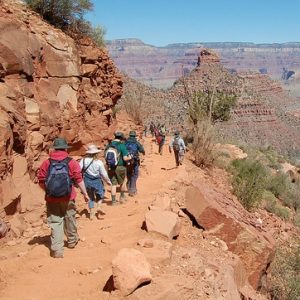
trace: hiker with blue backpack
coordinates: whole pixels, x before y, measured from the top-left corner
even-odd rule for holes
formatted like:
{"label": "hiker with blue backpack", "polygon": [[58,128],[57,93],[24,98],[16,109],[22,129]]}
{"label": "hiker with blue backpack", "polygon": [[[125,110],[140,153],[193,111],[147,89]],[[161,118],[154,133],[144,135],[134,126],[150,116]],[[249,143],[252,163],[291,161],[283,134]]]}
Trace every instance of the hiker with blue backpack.
{"label": "hiker with blue backpack", "polygon": [[75,204],[76,192],[73,184],[77,184],[84,196],[86,203],[89,199],[82,176],[80,166],[78,162],[70,157],[69,156],[67,150],[69,147],[65,139],[61,138],[55,138],[52,148],[55,149],[50,153],[50,157],[41,164],[38,174],[39,185],[45,190],[45,197],[47,209],[47,218],[48,224],[51,229],[51,247],[50,255],[55,258],[63,258],[64,248],[64,231],[67,238],[67,248],[75,248],[79,240],[75,216],[76,214],[76,206]]}
{"label": "hiker with blue backpack", "polygon": [[132,158],[127,163],[127,187],[129,196],[134,197],[137,193],[137,189],[136,185],[139,174],[140,159],[139,154],[140,153],[144,154],[145,156],[145,152],[144,148],[138,140],[137,140],[135,131],[130,131],[129,134],[129,138],[126,140],[125,145],[128,151],[128,152]]}
{"label": "hiker with blue backpack", "polygon": [[186,149],[186,147],[184,141],[180,136],[179,131],[176,130],[174,134],[174,138],[171,139],[169,146],[169,151],[171,154],[173,149],[174,153],[176,165],[176,167],[177,167],[182,164],[184,157]]}
{"label": "hiker with blue backpack", "polygon": [[100,206],[104,197],[105,190],[103,182],[104,179],[109,185],[113,185],[112,184],[109,178],[106,170],[102,161],[98,158],[98,154],[102,151],[95,145],[89,145],[87,150],[86,155],[80,162],[81,171],[83,175],[84,181],[89,197],[88,208],[89,206],[89,216],[91,221],[95,216],[95,210],[100,211]]}
{"label": "hiker with blue backpack", "polygon": [[[128,152],[124,143],[125,137],[122,132],[115,132],[114,135],[115,137],[110,144],[107,145],[105,149],[105,158],[107,166],[109,178],[112,184],[111,189],[111,193],[112,205],[116,205],[119,203],[123,203],[126,201],[125,190],[126,192],[126,187],[124,183],[126,176],[126,161],[130,161],[131,157]],[[120,197],[118,202],[117,202],[116,198],[117,188],[118,184],[120,187]]]}

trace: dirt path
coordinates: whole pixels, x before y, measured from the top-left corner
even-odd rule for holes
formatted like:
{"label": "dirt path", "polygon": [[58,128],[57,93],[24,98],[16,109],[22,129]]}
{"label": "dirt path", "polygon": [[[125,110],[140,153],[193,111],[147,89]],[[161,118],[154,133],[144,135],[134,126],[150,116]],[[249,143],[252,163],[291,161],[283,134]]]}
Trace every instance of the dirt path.
{"label": "dirt path", "polygon": [[[128,198],[127,203],[113,207],[109,205],[110,199],[108,192],[107,204],[102,207],[105,214],[96,219],[91,221],[83,214],[78,219],[78,227],[81,240],[75,249],[65,248],[65,257],[61,259],[54,259],[49,256],[48,242],[49,229],[45,229],[37,237],[24,240],[19,244],[2,248],[0,256],[0,279],[0,299],[28,299],[32,300],[49,299],[99,299],[99,294],[111,274],[111,261],[120,249],[124,247],[133,247],[139,239],[144,237],[148,234],[141,228],[147,207],[154,199],[156,194],[170,181],[184,170],[184,166],[176,169],[173,154],[168,153],[166,144],[163,157],[157,154],[157,146],[147,137],[144,142],[146,153],[141,169],[141,173],[138,183],[138,195],[134,198]],[[77,200],[79,212],[84,212],[85,206],[81,198]]]}

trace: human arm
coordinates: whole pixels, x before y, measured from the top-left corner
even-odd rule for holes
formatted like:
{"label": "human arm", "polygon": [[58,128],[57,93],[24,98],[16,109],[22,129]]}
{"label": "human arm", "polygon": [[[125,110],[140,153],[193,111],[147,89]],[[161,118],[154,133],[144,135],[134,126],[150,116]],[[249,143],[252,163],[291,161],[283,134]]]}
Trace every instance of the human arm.
{"label": "human arm", "polygon": [[120,154],[125,162],[131,160],[132,158],[130,154],[129,154],[127,149],[125,145],[126,144],[120,144],[119,147]]}
{"label": "human arm", "polygon": [[112,184],[109,178],[106,170],[102,161],[99,160],[98,163],[100,176],[110,185],[112,185]]}
{"label": "human arm", "polygon": [[139,153],[143,153],[141,154],[145,155],[145,151],[143,145],[142,144],[138,142],[137,145],[138,143],[138,149]]}
{"label": "human arm", "polygon": [[37,174],[39,186],[44,190],[45,190],[45,181],[47,176],[48,170],[50,163],[48,159],[43,162],[38,171],[38,174]]}
{"label": "human arm", "polygon": [[173,146],[174,140],[174,138],[172,138],[169,144],[169,152],[172,153]]}

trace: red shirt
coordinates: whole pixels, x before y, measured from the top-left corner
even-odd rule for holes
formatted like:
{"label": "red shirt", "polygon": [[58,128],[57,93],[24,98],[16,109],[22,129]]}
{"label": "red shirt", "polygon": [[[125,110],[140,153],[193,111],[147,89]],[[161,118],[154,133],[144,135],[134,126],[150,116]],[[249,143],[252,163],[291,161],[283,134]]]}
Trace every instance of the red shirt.
{"label": "red shirt", "polygon": [[[80,183],[83,180],[79,163],[76,160],[72,159],[69,163],[69,172],[70,178],[74,180],[76,183]],[[45,189],[45,182],[48,171],[49,166],[50,162],[47,158],[41,165],[38,174],[38,178],[40,186],[44,189]],[[45,200],[51,202],[59,202],[64,201],[75,200],[76,196],[76,192],[74,187],[72,184],[72,190],[70,196],[67,196],[59,198],[52,197],[45,195]],[[54,150],[54,151],[50,153],[50,158],[54,160],[62,160],[68,157],[68,153],[66,151],[60,150]]]}

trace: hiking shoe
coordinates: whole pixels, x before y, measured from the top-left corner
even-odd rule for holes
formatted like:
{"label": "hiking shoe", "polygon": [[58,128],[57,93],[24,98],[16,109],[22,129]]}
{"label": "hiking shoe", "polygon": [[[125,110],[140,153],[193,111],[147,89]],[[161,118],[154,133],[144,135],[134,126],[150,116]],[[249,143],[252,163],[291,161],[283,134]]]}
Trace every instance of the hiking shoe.
{"label": "hiking shoe", "polygon": [[118,204],[118,202],[116,201],[114,201],[110,204],[113,206],[119,205]]}
{"label": "hiking shoe", "polygon": [[54,258],[63,258],[64,257],[62,252],[52,251],[51,250],[50,256]]}
{"label": "hiking shoe", "polygon": [[79,237],[76,242],[70,243],[67,245],[67,248],[71,249],[75,248],[79,241]]}

